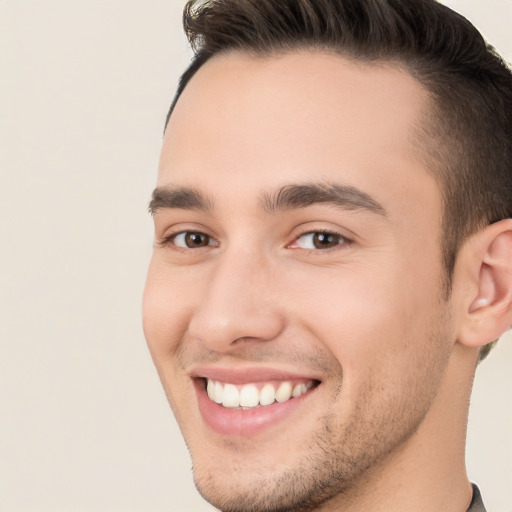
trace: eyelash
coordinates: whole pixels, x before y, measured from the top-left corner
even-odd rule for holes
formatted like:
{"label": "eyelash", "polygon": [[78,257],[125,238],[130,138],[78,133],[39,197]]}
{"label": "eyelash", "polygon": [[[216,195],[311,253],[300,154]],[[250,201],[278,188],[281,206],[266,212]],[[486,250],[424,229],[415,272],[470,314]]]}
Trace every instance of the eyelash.
{"label": "eyelash", "polygon": [[[204,248],[200,246],[196,248],[188,247],[184,247],[176,245],[175,241],[178,236],[188,234],[205,236],[209,238],[209,240],[215,240],[210,236],[205,233],[200,231],[188,230],[183,230],[168,235],[163,237],[158,243],[159,246],[164,247],[172,246],[174,250],[181,251],[187,251],[200,249]],[[211,245],[205,246],[207,247]]]}
{"label": "eyelash", "polygon": [[[344,235],[335,231],[323,230],[310,230],[296,236],[292,242],[285,247],[290,248],[298,248],[310,254],[316,254],[330,252],[337,249],[342,246],[349,246],[354,242]],[[201,231],[185,230],[174,233],[171,233],[158,242],[158,246],[165,247],[172,246],[173,250],[185,252],[202,249],[209,247],[215,247],[215,244],[195,247],[185,247],[176,245],[175,241],[178,236],[187,234],[205,236],[210,240],[215,240],[209,235]],[[300,240],[308,236],[314,236],[317,235],[324,235],[336,238],[337,242],[333,247],[321,248],[309,248],[293,247]]]}
{"label": "eyelash", "polygon": [[319,252],[324,253],[332,251],[337,249],[343,246],[350,246],[353,242],[353,241],[340,233],[335,231],[323,230],[312,230],[305,232],[296,237],[292,243],[287,246],[290,247],[298,243],[299,240],[305,238],[309,236],[313,237],[319,235],[323,235],[337,239],[337,241],[335,245],[331,247],[317,248],[319,247],[311,248],[299,248],[310,253],[318,254]]}

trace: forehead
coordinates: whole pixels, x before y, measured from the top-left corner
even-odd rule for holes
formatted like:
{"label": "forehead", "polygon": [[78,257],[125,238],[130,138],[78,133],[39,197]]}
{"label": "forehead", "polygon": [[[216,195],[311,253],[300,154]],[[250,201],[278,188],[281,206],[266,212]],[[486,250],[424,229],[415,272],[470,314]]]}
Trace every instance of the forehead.
{"label": "forehead", "polygon": [[290,182],[304,182],[310,180],[340,181],[367,191],[378,197],[381,191],[392,184],[396,189],[412,193],[426,184],[432,188],[432,177],[423,164],[414,141],[428,103],[428,95],[420,83],[401,67],[387,63],[362,63],[337,55],[314,51],[263,57],[237,53],[216,56],[206,63],[189,82],[171,115],[165,136],[159,172],[159,185],[174,184],[189,186],[201,185],[213,191],[222,183],[241,193]]}

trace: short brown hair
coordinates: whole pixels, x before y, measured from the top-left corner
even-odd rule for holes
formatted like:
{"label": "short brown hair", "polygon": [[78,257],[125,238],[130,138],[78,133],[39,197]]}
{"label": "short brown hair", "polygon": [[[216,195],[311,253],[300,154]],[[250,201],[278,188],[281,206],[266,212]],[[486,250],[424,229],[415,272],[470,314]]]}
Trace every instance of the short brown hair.
{"label": "short brown hair", "polygon": [[476,28],[464,17],[434,0],[208,0],[199,2],[192,0],[184,8],[184,27],[196,56],[181,78],[177,92],[167,117],[166,124],[182,92],[197,70],[214,55],[235,50],[262,56],[304,49],[319,49],[367,62],[384,61],[402,66],[428,90],[432,99],[432,110],[427,116],[416,145],[440,184],[444,202],[442,240],[441,244],[447,276],[447,297],[450,293],[452,276],[458,250],[465,239],[482,227],[512,216],[512,71],[492,47],[487,44]]}

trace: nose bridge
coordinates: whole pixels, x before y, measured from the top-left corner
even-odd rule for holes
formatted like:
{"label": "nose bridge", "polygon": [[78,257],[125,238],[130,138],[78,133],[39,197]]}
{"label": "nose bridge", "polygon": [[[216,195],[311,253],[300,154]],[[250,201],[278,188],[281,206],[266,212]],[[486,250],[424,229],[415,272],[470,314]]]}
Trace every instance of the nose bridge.
{"label": "nose bridge", "polygon": [[196,307],[189,325],[189,334],[216,351],[227,350],[234,342],[243,338],[248,338],[262,341],[271,339],[278,335],[284,324],[279,305],[272,300],[272,269],[269,261],[258,251],[232,248],[234,249],[218,255],[206,277],[208,281],[203,288],[204,293]]}

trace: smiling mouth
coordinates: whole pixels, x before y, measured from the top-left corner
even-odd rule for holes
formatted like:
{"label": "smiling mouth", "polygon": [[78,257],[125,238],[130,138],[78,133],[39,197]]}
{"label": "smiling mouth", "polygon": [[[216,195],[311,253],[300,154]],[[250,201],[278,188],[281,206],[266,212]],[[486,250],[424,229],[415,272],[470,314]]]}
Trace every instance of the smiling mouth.
{"label": "smiling mouth", "polygon": [[209,399],[225,408],[231,409],[246,410],[259,408],[269,406],[276,402],[283,403],[305,394],[310,390],[319,385],[319,381],[313,380],[266,382],[251,383],[240,385],[230,383],[226,383],[206,378],[204,381],[207,394]]}

